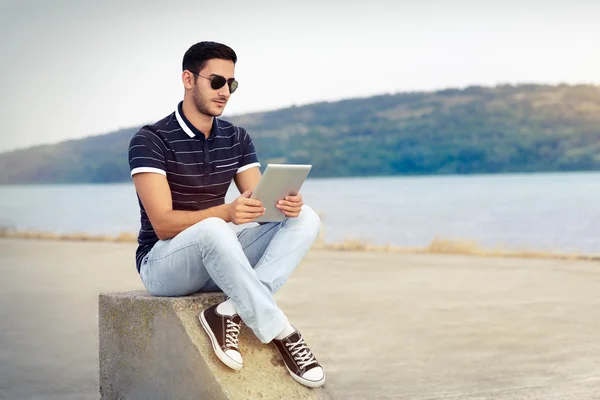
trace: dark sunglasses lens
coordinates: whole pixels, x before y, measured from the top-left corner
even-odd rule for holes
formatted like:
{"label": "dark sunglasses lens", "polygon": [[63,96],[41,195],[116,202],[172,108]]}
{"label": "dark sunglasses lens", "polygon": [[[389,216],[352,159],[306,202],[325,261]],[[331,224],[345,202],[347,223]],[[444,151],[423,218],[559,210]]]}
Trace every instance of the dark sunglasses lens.
{"label": "dark sunglasses lens", "polygon": [[212,89],[216,90],[222,88],[226,83],[227,82],[225,78],[221,76],[214,76],[211,81],[211,85]]}
{"label": "dark sunglasses lens", "polygon": [[229,85],[230,93],[234,93],[238,87],[238,82],[234,80],[235,81],[230,82]]}

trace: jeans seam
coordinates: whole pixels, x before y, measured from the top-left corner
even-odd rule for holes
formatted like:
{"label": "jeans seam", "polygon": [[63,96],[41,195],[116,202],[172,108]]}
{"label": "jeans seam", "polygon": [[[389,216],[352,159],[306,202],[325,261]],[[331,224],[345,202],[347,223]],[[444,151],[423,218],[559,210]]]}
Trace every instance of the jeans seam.
{"label": "jeans seam", "polygon": [[197,246],[201,244],[197,242],[193,242],[195,243],[188,244],[184,246],[182,246],[176,249],[171,251],[167,254],[160,257],[152,258],[150,258],[150,254],[148,254],[148,258],[147,263],[150,263],[154,261],[158,261],[168,257],[182,250],[184,250],[190,247]]}
{"label": "jeans seam", "polygon": [[164,284],[158,281],[152,280],[145,280],[144,284],[145,286],[148,284],[154,284],[159,286],[164,290],[169,293],[169,295],[170,297],[177,296],[177,297],[181,295],[179,295],[165,286]]}
{"label": "jeans seam", "polygon": [[260,236],[256,237],[253,241],[243,246],[243,250],[255,243],[261,238],[273,229],[279,227],[280,230],[283,226],[283,221],[276,224],[273,224],[272,227],[271,227],[263,232]]}

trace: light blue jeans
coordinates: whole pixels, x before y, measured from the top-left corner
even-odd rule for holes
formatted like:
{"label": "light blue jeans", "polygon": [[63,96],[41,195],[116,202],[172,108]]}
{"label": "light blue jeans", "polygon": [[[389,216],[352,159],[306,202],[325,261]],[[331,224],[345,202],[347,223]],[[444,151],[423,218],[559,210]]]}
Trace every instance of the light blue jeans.
{"label": "light blue jeans", "polygon": [[286,316],[278,307],[273,297],[277,290],[284,284],[311,247],[320,230],[320,217],[308,206],[304,205],[298,217],[285,219],[278,223],[268,223],[244,229],[237,233],[221,218],[208,218],[186,229],[173,238],[157,242],[142,262],[140,272],[141,280],[150,293],[157,296],[183,296],[198,292],[224,292],[232,301],[239,315],[261,342],[268,343],[284,329],[288,321]]}

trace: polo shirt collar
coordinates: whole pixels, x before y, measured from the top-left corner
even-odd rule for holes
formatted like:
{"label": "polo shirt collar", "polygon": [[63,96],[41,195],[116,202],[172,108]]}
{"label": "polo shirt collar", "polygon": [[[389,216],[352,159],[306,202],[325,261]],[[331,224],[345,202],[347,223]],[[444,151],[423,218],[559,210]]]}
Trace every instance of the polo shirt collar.
{"label": "polo shirt collar", "polygon": [[[183,101],[181,101],[178,105],[175,111],[177,121],[184,132],[191,138],[198,136],[200,138],[205,138],[205,134],[192,125],[189,121],[185,116],[182,109]],[[213,122],[208,139],[218,136],[219,131],[217,118],[213,118]]]}

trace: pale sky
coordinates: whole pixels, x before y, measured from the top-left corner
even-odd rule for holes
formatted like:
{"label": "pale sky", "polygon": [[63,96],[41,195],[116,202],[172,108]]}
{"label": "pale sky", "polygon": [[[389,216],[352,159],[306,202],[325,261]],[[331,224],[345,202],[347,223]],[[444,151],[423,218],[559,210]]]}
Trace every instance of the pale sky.
{"label": "pale sky", "polygon": [[389,93],[504,83],[600,83],[600,0],[541,1],[509,0],[494,1],[410,0],[374,0],[230,1],[54,0],[0,0],[0,118],[3,122],[0,151],[92,135],[159,120],[173,111],[182,97],[181,60],[188,47],[201,40],[214,40],[230,45],[239,56],[235,74],[241,85],[227,106],[224,116],[312,103]]}

